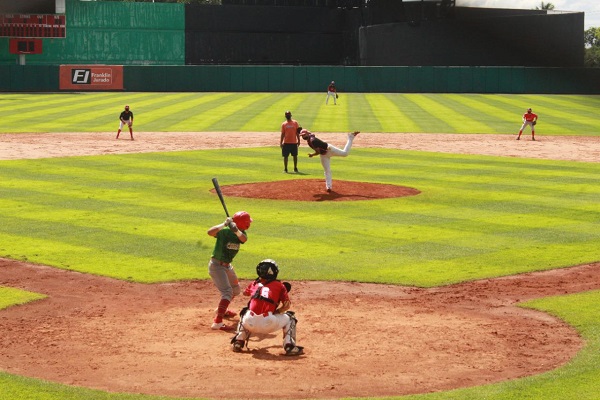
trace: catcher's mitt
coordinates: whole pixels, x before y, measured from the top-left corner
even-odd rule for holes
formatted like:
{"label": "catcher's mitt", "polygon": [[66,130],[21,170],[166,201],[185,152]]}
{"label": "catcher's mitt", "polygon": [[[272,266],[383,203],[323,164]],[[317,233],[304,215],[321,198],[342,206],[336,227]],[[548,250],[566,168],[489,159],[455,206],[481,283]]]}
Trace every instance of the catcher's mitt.
{"label": "catcher's mitt", "polygon": [[534,127],[537,123],[537,121],[533,121],[532,124]]}
{"label": "catcher's mitt", "polygon": [[339,96],[336,92],[336,99],[340,97]]}

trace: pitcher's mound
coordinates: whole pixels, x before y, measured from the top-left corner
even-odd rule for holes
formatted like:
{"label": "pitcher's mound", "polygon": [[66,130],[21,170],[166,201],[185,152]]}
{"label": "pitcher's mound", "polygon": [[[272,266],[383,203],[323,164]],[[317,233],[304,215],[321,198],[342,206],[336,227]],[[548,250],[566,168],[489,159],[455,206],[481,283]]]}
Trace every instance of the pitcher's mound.
{"label": "pitcher's mound", "polygon": [[296,179],[271,182],[264,182],[221,186],[222,192],[226,196],[280,200],[311,201],[352,201],[411,196],[419,194],[419,190],[408,187],[385,184],[334,180],[332,192],[327,193],[324,179]]}

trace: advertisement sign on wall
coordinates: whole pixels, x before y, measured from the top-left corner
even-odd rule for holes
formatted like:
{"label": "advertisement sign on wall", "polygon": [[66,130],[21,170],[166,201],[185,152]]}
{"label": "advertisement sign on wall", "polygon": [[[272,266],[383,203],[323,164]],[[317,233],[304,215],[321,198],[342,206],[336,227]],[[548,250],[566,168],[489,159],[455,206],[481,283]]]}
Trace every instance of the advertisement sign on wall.
{"label": "advertisement sign on wall", "polygon": [[105,65],[60,65],[60,89],[64,90],[90,91],[93,90],[123,90],[123,66]]}

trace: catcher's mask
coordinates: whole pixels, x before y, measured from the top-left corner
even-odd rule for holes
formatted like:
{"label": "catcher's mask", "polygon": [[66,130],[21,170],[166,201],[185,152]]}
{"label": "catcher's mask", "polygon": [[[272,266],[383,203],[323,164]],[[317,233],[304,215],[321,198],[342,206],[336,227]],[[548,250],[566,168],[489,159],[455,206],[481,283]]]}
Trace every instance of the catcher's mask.
{"label": "catcher's mask", "polygon": [[261,278],[270,281],[277,279],[277,277],[279,270],[277,263],[271,259],[265,259],[258,264],[256,268],[257,275]]}
{"label": "catcher's mask", "polygon": [[290,119],[292,116],[292,115],[291,111],[286,111],[285,114],[286,119]]}
{"label": "catcher's mask", "polygon": [[235,223],[239,229],[243,230],[247,230],[250,226],[250,224],[253,220],[252,219],[248,213],[244,211],[239,211],[234,214],[232,218]]}

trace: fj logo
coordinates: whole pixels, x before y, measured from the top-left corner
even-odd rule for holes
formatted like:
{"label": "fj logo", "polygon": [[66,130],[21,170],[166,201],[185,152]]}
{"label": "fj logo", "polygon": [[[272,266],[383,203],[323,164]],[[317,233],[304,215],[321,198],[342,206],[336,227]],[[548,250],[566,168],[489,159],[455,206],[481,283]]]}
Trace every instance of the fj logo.
{"label": "fj logo", "polygon": [[71,73],[72,81],[73,84],[90,84],[91,82],[91,70],[89,69],[73,69]]}

